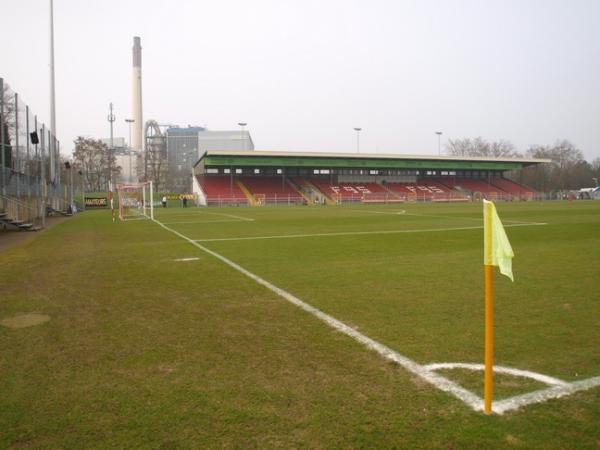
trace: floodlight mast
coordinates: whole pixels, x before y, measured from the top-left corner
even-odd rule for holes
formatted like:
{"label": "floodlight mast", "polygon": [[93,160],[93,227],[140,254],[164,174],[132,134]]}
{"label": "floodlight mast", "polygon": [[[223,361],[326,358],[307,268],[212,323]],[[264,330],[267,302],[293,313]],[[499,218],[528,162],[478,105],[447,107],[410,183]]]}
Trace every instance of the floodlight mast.
{"label": "floodlight mast", "polygon": [[241,137],[243,150],[246,150],[246,144],[244,138],[244,127],[248,124],[245,122],[238,122],[238,124],[241,128],[240,139]]}
{"label": "floodlight mast", "polygon": [[356,131],[357,139],[357,153],[361,152],[360,151],[360,147],[359,134],[362,129],[361,127],[355,127],[354,130]]}
{"label": "floodlight mast", "polygon": [[444,133],[440,131],[437,131],[434,133],[438,135],[438,156],[442,155],[441,154],[441,135]]}

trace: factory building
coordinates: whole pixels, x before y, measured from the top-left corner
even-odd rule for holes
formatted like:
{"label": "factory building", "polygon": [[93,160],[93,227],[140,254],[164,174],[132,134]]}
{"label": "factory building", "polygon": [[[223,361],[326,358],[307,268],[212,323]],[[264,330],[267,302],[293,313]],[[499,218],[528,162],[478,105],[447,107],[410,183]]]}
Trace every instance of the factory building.
{"label": "factory building", "polygon": [[171,192],[179,193],[191,192],[192,180],[192,167],[204,153],[211,150],[247,151],[254,150],[254,144],[248,130],[214,131],[198,126],[189,126],[187,127],[171,127],[165,130],[168,166],[167,189]]}

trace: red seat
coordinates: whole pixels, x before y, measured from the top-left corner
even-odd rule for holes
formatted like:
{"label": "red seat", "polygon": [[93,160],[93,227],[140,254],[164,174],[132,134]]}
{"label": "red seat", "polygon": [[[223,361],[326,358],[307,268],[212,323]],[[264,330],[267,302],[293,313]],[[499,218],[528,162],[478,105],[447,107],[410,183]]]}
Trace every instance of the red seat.
{"label": "red seat", "polygon": [[517,183],[507,179],[503,178],[493,178],[491,181],[492,184],[500,188],[506,192],[514,196],[519,197],[532,197],[536,193],[531,189],[523,186]]}
{"label": "red seat", "polygon": [[228,176],[207,176],[198,179],[207,197],[207,201],[209,204],[220,203],[242,203],[248,201],[247,197],[237,184],[235,180],[233,180]]}
{"label": "red seat", "polygon": [[303,202],[304,200],[300,193],[294,188],[286,180],[281,177],[243,177],[240,180],[254,196],[259,198],[264,197],[264,201],[268,203]]}
{"label": "red seat", "polygon": [[488,198],[505,198],[507,193],[502,189],[487,182],[488,180],[460,178],[449,178],[443,178],[443,183],[448,186],[454,188],[461,188],[474,194],[479,193]]}

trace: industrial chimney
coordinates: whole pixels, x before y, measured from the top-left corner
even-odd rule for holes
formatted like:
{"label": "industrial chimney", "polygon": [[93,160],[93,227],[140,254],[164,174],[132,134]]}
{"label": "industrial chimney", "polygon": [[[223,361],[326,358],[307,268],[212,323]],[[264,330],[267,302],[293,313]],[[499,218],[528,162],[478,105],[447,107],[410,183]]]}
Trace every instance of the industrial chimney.
{"label": "industrial chimney", "polygon": [[138,36],[134,37],[133,54],[133,84],[132,107],[132,117],[134,121],[132,133],[132,148],[139,151],[143,150],[142,136],[143,130],[142,99],[141,61],[141,40]]}

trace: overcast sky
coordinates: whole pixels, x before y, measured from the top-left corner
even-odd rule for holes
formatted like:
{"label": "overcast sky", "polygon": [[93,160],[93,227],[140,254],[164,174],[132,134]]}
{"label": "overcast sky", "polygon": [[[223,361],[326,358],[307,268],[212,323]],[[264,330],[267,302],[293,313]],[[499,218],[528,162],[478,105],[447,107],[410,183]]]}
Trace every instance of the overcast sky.
{"label": "overcast sky", "polygon": [[[481,137],[489,140],[510,139],[521,151],[534,144],[551,144],[557,139],[569,139],[583,151],[588,161],[600,155],[600,0],[437,1],[263,0],[242,1],[124,0],[54,0],[57,131],[63,153],[71,153],[75,136],[108,137],[108,102],[115,104],[115,136],[129,137],[125,118],[131,117],[132,53],[133,35],[142,37],[144,120],[155,119],[160,123],[202,125],[214,130],[237,129],[237,122],[246,121],[258,150],[356,151],[355,127],[361,127],[361,152],[437,154],[437,131],[443,131],[442,146],[448,138]],[[0,4],[0,74],[44,122],[49,123],[49,0],[2,0]]]}

